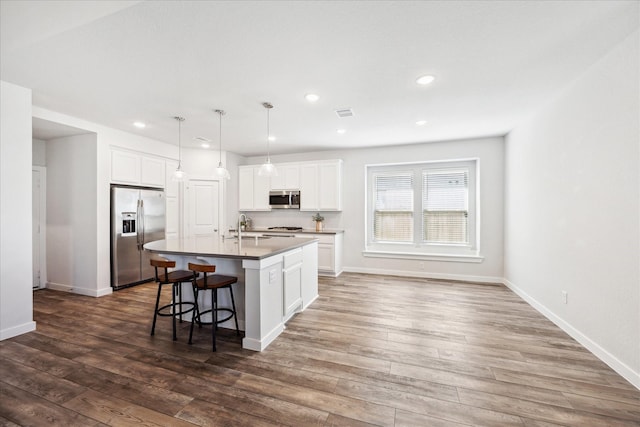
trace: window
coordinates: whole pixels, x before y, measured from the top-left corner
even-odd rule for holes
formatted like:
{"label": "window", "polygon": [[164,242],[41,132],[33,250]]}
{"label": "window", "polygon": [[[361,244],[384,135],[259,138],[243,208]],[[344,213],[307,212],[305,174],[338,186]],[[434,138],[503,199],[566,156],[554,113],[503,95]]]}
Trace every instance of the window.
{"label": "window", "polygon": [[477,160],[465,160],[461,161],[431,162],[406,164],[373,165],[367,166],[367,200],[366,217],[367,239],[365,255],[385,254],[408,258],[419,257],[434,254],[440,257],[449,255],[456,256],[477,256],[478,250],[476,233],[477,227],[476,178]]}
{"label": "window", "polygon": [[422,170],[422,207],[423,241],[427,242],[438,243],[469,244],[468,227],[468,170],[462,169],[460,170]]}
{"label": "window", "polygon": [[413,242],[413,175],[408,173],[395,173],[393,174],[374,174],[374,190],[375,196],[374,219],[374,240],[379,241]]}

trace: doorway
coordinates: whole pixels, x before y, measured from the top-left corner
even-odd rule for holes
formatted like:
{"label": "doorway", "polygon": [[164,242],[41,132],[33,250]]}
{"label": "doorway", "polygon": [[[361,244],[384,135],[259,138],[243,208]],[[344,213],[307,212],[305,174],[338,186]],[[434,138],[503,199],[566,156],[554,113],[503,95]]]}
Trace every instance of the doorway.
{"label": "doorway", "polygon": [[46,273],[46,177],[46,168],[39,166],[32,166],[32,226],[33,276],[32,285],[33,289],[41,289],[46,287],[47,276]]}

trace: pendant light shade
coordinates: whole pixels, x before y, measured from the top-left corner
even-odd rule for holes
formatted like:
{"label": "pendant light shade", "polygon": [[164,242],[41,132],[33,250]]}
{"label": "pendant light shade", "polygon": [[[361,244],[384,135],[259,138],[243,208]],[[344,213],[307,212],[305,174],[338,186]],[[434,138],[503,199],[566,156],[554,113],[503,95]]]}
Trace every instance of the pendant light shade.
{"label": "pendant light shade", "polygon": [[219,146],[220,144],[219,153],[219,162],[218,166],[215,171],[216,175],[221,178],[227,179],[231,178],[229,171],[223,166],[222,161],[222,117],[225,113],[225,110],[214,110],[219,116]]}
{"label": "pendant light shade", "polygon": [[267,158],[265,163],[259,168],[258,175],[267,177],[274,176],[278,176],[278,172],[274,164],[271,163],[270,154],[270,129],[269,112],[274,106],[270,103],[266,102],[262,104],[267,111]]}
{"label": "pendant light shade", "polygon": [[179,161],[178,166],[173,175],[172,180],[178,182],[184,181],[186,178],[186,173],[182,170],[181,165],[181,124],[185,119],[185,118],[178,116],[173,117],[178,123],[178,129],[179,151]]}

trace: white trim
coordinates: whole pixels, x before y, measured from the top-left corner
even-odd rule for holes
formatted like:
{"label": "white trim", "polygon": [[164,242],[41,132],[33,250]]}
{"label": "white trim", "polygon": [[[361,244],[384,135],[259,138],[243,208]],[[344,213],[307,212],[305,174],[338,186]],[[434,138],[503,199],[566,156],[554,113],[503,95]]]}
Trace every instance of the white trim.
{"label": "white trim", "polygon": [[[361,254],[365,257],[400,259],[436,261],[453,262],[476,263],[481,263],[484,261],[484,257],[479,255],[465,255],[443,254],[439,254],[403,252],[382,251],[368,250],[364,250]],[[503,279],[499,279],[500,283]]]}
{"label": "white trim", "polygon": [[29,322],[2,330],[0,330],[0,341],[31,332],[36,330],[36,321],[29,321]]}
{"label": "white trim", "polygon": [[503,278],[499,277],[485,276],[461,275],[456,274],[438,273],[418,271],[395,270],[371,268],[351,267],[345,267],[343,272],[354,273],[372,274],[390,276],[400,276],[421,278],[430,279],[437,279],[461,281],[474,282],[493,284],[503,284]]}
{"label": "white trim", "polygon": [[113,289],[111,286],[104,288],[99,289],[89,288],[85,288],[77,287],[70,285],[51,282],[47,282],[46,288],[57,291],[73,293],[81,295],[89,296],[94,297],[100,297],[111,294],[113,293]]}
{"label": "white trim", "polygon": [[516,285],[505,278],[502,283],[519,296],[535,309],[581,344],[597,357],[637,388],[640,389],[640,372],[636,372],[629,366],[617,358],[572,325],[557,315],[545,306]]}
{"label": "white trim", "polygon": [[260,340],[247,337],[243,338],[242,347],[245,349],[256,351],[262,351],[272,342],[285,330],[284,323],[280,323]]}
{"label": "white trim", "polygon": [[[307,309],[311,304],[319,298],[319,294],[317,294],[314,298],[307,302],[307,304],[301,306],[296,312],[296,313],[300,313]],[[336,275],[335,277],[337,277]]]}
{"label": "white trim", "polygon": [[40,274],[39,285],[37,289],[42,289],[46,288],[47,278],[47,258],[46,247],[47,225],[47,208],[46,204],[47,196],[47,168],[43,166],[36,166],[32,166],[32,171],[38,171],[40,175],[39,206],[40,204],[40,237],[39,242]]}

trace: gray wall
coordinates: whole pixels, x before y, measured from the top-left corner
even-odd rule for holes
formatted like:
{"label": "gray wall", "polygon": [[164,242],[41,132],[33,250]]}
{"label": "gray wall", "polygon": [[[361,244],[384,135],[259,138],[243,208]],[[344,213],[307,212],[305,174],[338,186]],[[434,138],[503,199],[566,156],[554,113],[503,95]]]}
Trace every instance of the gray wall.
{"label": "gray wall", "polygon": [[[506,222],[505,277],[512,288],[602,359],[640,388],[640,149],[639,62],[638,31],[597,63],[534,117],[509,134],[506,145]],[[568,291],[568,304],[563,304],[562,291]]]}
{"label": "gray wall", "polygon": [[[282,162],[329,159],[340,159],[344,160],[343,173],[343,211],[339,213],[323,213],[326,219],[326,227],[344,229],[344,266],[347,271],[394,274],[500,282],[503,276],[503,201],[504,141],[502,137],[487,138],[375,148],[330,151],[289,155],[271,156],[274,163]],[[477,157],[480,161],[480,202],[482,209],[480,247],[484,261],[479,264],[472,263],[372,258],[363,256],[362,252],[365,247],[364,213],[365,199],[365,166],[369,164],[395,163],[456,159]],[[276,212],[262,213],[256,212],[250,214],[257,226],[278,225],[299,225],[312,228],[311,212]],[[257,157],[248,159],[248,164],[260,164],[264,158]]]}

